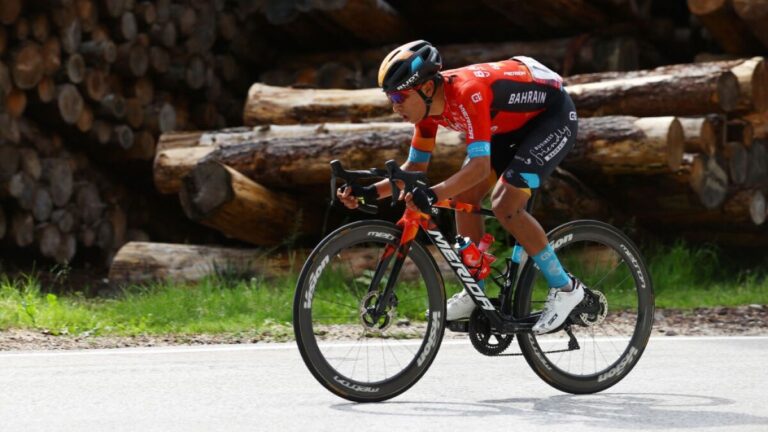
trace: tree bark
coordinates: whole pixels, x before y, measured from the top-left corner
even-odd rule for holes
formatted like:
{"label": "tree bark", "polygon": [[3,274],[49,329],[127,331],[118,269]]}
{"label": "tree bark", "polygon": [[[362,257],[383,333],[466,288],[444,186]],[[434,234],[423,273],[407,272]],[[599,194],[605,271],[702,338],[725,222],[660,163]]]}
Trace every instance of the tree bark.
{"label": "tree bark", "polygon": [[[276,254],[268,255],[256,249],[244,249],[161,243],[129,242],[118,251],[109,270],[109,285],[116,286],[139,284],[157,281],[172,281],[177,283],[194,282],[209,276],[214,276],[219,272],[233,272],[263,277],[273,277],[286,274],[291,266],[287,257],[276,258]],[[298,269],[299,261],[306,257],[306,252],[300,253],[293,265],[294,270]]]}
{"label": "tree bark", "polygon": [[[196,282],[206,277],[232,273],[249,279],[255,276],[269,279],[287,276],[298,271],[302,263],[309,254],[310,250],[295,250],[288,253],[267,253],[258,249],[232,248],[181,244],[153,243],[146,241],[133,241],[124,245],[117,253],[110,267],[108,278],[111,286],[121,286],[162,281],[181,283]],[[369,248],[346,249],[344,256],[339,259],[357,273],[374,265],[380,252]],[[407,260],[400,276],[407,280],[416,280],[420,277],[418,270]],[[437,257],[441,253],[432,247],[428,247],[429,252],[435,257],[441,272],[446,276],[453,273],[449,265]]]}
{"label": "tree bark", "polygon": [[[410,125],[405,125],[399,129],[354,133],[333,133],[297,138],[285,138],[255,141],[221,147],[205,157],[202,161],[220,161],[259,183],[271,187],[299,189],[307,185],[318,185],[327,184],[330,179],[329,161],[336,159],[341,160],[346,166],[364,168],[362,167],[382,166],[384,161],[391,159],[404,160],[410,146],[412,131]],[[437,139],[440,144],[436,147],[428,174],[432,184],[442,180],[459,170],[466,153],[465,146],[459,133],[448,131],[440,131]]]}
{"label": "tree bark", "polygon": [[338,121],[354,121],[366,118],[386,115],[392,110],[385,96],[380,89],[343,90],[313,90],[307,89],[301,90],[268,86],[258,83],[251,86],[244,110],[244,125],[249,126],[264,124],[293,124],[310,122],[315,123]]}
{"label": "tree bark", "polygon": [[[189,218],[218,230],[230,237],[258,245],[275,245],[285,241],[288,234],[297,232],[313,232],[313,225],[318,223],[317,218],[304,216],[297,201],[289,195],[273,192],[247,178],[233,169],[215,162],[200,163],[184,180],[180,195],[182,207]],[[268,229],[254,229],[254,227],[268,227]]]}
{"label": "tree bark", "polygon": [[[726,86],[718,91],[718,101],[723,111],[750,111],[749,107],[758,112],[764,112],[768,107],[768,74],[763,58],[759,57],[749,59],[739,59],[709,62],[663,66],[653,69],[628,72],[607,72],[577,75],[566,78],[566,85],[585,84],[621,80],[652,79],[671,75],[687,81],[693,77],[714,76],[724,72],[731,72],[738,82],[738,88],[734,90],[730,79],[726,79]],[[718,111],[715,107],[709,111]]]}
{"label": "tree bark", "polygon": [[731,54],[745,55],[756,51],[760,46],[756,39],[745,27],[734,11],[732,0],[688,0],[688,6],[691,12],[699,19],[725,51]]}
{"label": "tree bark", "polygon": [[682,115],[700,115],[716,112],[728,112],[736,109],[739,96],[739,87],[737,77],[731,72],[722,72],[718,70],[710,73],[691,73],[686,75],[682,70],[678,75],[667,74],[589,83],[569,85],[566,89],[573,99],[580,116],[584,117],[620,114],[639,116]]}
{"label": "tree bark", "polygon": [[597,171],[608,174],[627,173],[635,173],[650,174],[662,172],[674,172],[679,168],[682,161],[684,145],[684,134],[680,121],[673,117],[659,117],[639,118],[623,116],[609,116],[605,117],[581,119],[579,127],[576,145],[563,162],[563,166],[576,172]]}

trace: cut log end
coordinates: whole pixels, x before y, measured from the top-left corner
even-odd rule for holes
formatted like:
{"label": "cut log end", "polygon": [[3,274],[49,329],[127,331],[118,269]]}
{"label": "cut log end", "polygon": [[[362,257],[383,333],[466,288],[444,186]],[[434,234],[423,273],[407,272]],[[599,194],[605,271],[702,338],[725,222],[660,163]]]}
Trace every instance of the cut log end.
{"label": "cut log end", "polygon": [[83,99],[75,86],[71,84],[63,84],[59,90],[58,99],[58,108],[63,120],[69,124],[75,124],[81,116],[84,105]]}
{"label": "cut log end", "polygon": [[234,192],[231,187],[231,180],[230,175],[223,165],[212,161],[201,163],[182,180],[182,187],[179,195],[183,209],[188,217],[193,220],[198,221],[205,219],[217,208],[223,203],[230,201],[234,197]]}
{"label": "cut log end", "polygon": [[762,225],[765,221],[768,216],[766,208],[766,202],[765,195],[760,191],[756,191],[753,195],[750,204],[750,215],[753,222],[757,225]]}
{"label": "cut log end", "polygon": [[737,77],[731,72],[724,72],[718,77],[717,88],[718,103],[722,110],[726,112],[730,112],[736,110],[738,106],[740,91],[740,89]]}

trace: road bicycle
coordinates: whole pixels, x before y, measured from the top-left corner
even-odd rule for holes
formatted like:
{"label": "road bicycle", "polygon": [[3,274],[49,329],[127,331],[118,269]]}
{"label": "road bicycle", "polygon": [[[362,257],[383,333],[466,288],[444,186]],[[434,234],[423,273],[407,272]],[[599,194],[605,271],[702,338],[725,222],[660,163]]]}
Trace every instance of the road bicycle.
{"label": "road bicycle", "polygon": [[[653,285],[639,250],[629,238],[612,226],[595,220],[577,220],[563,224],[548,233],[548,239],[566,269],[578,277],[587,287],[584,300],[571,312],[563,325],[546,335],[536,335],[530,330],[540,315],[549,288],[535,264],[515,241],[511,255],[503,261],[504,269],[495,268],[482,289],[448,238],[428,214],[407,209],[397,223],[380,220],[363,220],[344,225],[323,238],[307,259],[298,278],[293,307],[293,323],[296,340],[303,360],[316,379],[332,393],[351,401],[370,402],[387,400],[409,389],[425,374],[439,350],[446,326],[453,331],[467,333],[474,348],[488,356],[503,355],[516,335],[521,354],[539,377],[561,391],[577,394],[597,393],[621,381],[637,363],[649,340],[654,313]],[[428,185],[425,173],[404,171],[391,159],[383,169],[345,170],[339,161],[331,162],[331,195],[334,202],[337,182],[342,179],[347,186],[373,179],[389,179],[393,204],[398,200],[401,187],[408,191]],[[446,298],[443,276],[435,258],[444,262],[477,305],[468,320],[445,322]],[[472,212],[493,218],[493,211],[450,199],[434,203],[430,212]],[[377,213],[377,205],[367,204],[357,208],[368,213]],[[533,195],[527,206],[530,213],[534,201]]]}

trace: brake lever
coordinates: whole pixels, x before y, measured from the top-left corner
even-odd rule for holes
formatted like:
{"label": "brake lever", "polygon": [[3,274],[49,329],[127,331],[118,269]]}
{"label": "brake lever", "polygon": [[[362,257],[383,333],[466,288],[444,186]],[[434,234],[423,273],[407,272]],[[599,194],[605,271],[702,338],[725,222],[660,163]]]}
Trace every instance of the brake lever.
{"label": "brake lever", "polygon": [[[330,162],[331,168],[331,194],[332,204],[336,206],[339,201],[336,195],[337,185],[337,177],[345,181],[345,187],[350,187],[355,180],[376,177],[384,177],[384,170],[373,168],[369,170],[359,170],[349,171],[345,170],[339,160],[334,160]],[[361,204],[356,208],[359,210],[369,214],[378,214],[378,206],[374,204]]]}
{"label": "brake lever", "polygon": [[388,178],[391,188],[392,193],[391,196],[391,206],[396,206],[399,199],[400,191],[394,177],[396,170],[400,168],[394,160],[388,160],[385,164],[387,174],[386,177]]}

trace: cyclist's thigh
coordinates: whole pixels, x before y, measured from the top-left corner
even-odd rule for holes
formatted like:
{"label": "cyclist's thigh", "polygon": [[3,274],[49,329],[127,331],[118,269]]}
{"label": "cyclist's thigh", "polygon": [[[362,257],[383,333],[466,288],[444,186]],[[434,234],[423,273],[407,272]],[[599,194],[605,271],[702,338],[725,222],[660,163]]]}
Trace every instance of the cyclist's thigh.
{"label": "cyclist's thigh", "polygon": [[570,98],[565,94],[561,106],[550,109],[535,119],[535,126],[526,132],[510,161],[503,171],[502,177],[505,182],[518,188],[536,188],[551,175],[557,165],[559,165],[575,144],[578,128],[575,108]]}

